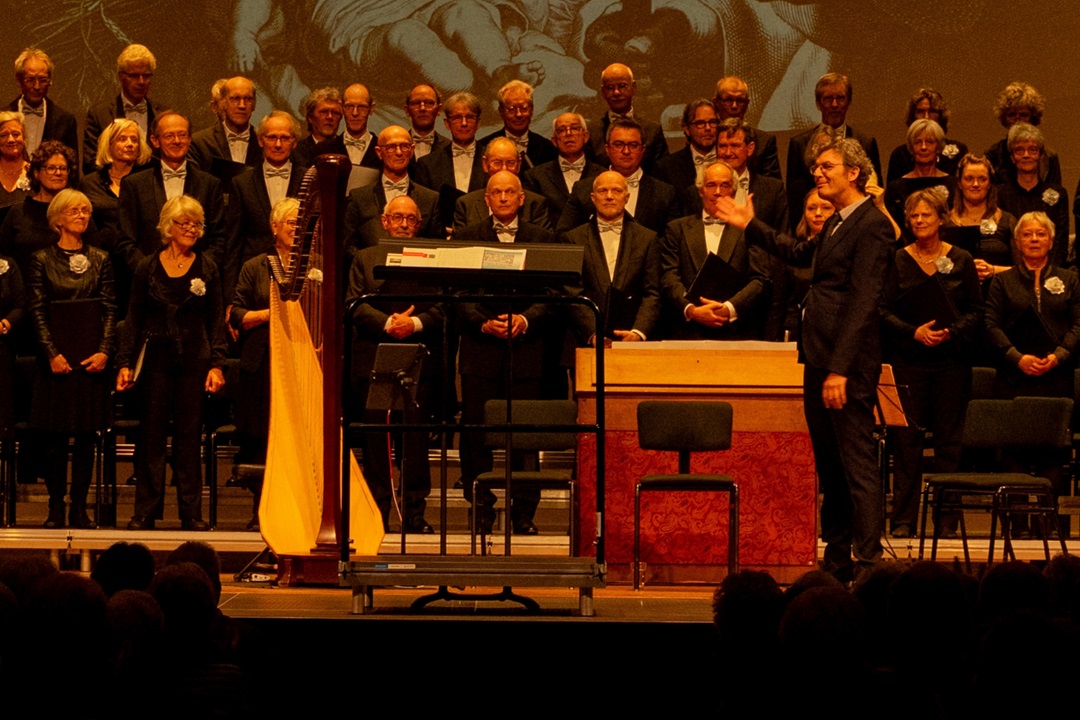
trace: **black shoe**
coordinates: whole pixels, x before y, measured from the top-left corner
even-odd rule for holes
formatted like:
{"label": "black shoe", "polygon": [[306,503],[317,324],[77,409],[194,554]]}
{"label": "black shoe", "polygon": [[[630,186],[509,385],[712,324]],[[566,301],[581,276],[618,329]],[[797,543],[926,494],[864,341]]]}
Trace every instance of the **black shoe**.
{"label": "black shoe", "polygon": [[[485,509],[481,513],[477,520],[476,527],[476,531],[478,535],[489,535],[493,533],[494,515],[492,511]],[[470,528],[472,525],[472,509],[469,512],[469,518]]]}
{"label": "black shoe", "polygon": [[513,533],[516,535],[527,535],[534,536],[539,534],[537,526],[530,519],[522,519],[513,521]]}
{"label": "black shoe", "polygon": [[245,527],[246,531],[256,532],[260,532],[260,523],[259,518],[257,512],[249,521]]}
{"label": "black shoe", "polygon": [[62,503],[58,506],[51,506],[48,516],[42,527],[49,529],[59,529],[64,528],[64,507]]}
{"label": "black shoe", "polygon": [[209,524],[204,520],[200,518],[181,519],[181,530],[188,531],[204,532],[209,530]]}
{"label": "black shoe", "polygon": [[426,520],[423,516],[419,516],[410,519],[406,525],[406,530],[408,533],[423,534],[427,535],[434,534],[434,529]]}
{"label": "black shoe", "polygon": [[155,526],[155,520],[146,516],[136,515],[138,516],[133,516],[127,525],[127,530],[134,531],[153,530]]}
{"label": "black shoe", "polygon": [[69,515],[69,526],[73,528],[82,529],[96,529],[98,526],[96,522],[89,517],[85,510],[77,511],[73,509]]}

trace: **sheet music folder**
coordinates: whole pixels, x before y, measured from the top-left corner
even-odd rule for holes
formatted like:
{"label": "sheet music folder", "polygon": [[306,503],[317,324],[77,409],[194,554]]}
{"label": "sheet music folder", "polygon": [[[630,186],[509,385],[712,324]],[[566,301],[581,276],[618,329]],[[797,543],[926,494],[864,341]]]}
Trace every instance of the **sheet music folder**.
{"label": "sheet music folder", "polygon": [[584,250],[581,246],[547,243],[500,244],[395,238],[381,239],[378,246],[389,254],[402,252],[405,247],[425,248],[456,247],[492,247],[501,248],[514,247],[527,250],[524,270],[492,270],[448,268],[375,266],[373,273],[375,278],[406,280],[434,287],[448,286],[457,289],[482,288],[490,291],[498,288],[522,291],[535,290],[539,292],[546,288],[579,283],[580,279]]}
{"label": "sheet music folder", "polygon": [[686,298],[696,304],[702,304],[702,297],[719,302],[726,302],[740,291],[748,284],[750,279],[748,275],[733,268],[730,264],[714,253],[710,252],[691,285],[685,294]]}

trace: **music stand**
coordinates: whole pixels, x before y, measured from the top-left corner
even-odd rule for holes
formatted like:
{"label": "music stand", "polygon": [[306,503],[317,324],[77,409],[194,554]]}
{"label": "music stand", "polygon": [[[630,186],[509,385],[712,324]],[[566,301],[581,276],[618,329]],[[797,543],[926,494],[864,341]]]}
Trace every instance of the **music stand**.
{"label": "music stand", "polygon": [[[416,396],[423,360],[430,353],[423,344],[381,343],[377,346],[373,369],[370,374],[370,380],[365,409],[387,412],[398,410],[402,411],[402,422],[405,426],[418,421]],[[396,497],[399,513],[402,555],[406,550],[406,523],[404,514],[407,443],[403,433],[399,451],[401,469],[399,487]],[[393,468],[392,457],[388,457],[388,464],[392,494],[393,490]]]}

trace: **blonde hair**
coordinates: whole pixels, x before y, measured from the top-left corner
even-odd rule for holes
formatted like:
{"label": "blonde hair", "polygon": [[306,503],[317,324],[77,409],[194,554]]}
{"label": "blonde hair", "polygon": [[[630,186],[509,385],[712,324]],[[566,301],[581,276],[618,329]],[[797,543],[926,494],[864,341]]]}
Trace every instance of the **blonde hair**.
{"label": "blonde hair", "polygon": [[298,212],[300,207],[300,203],[298,199],[291,197],[286,197],[276,203],[272,209],[269,220],[271,224],[278,224],[289,214],[293,212]]}
{"label": "blonde hair", "polygon": [[140,150],[135,162],[136,166],[145,164],[151,159],[152,151],[147,143],[140,126],[135,122],[126,118],[117,118],[102,131],[95,160],[97,167],[101,168],[114,162],[114,158],[111,151],[111,143],[118,134],[133,127],[137,130]]}
{"label": "blonde hair", "polygon": [[[170,236],[173,224],[182,217],[192,217],[201,223],[205,221],[205,214],[202,206],[195,198],[185,195],[181,195],[167,201],[162,208],[157,227],[162,237],[162,244],[167,245],[172,241]],[[199,231],[199,238],[203,236],[205,228]]]}
{"label": "blonde hair", "polygon": [[93,206],[88,197],[80,191],[69,188],[65,188],[58,193],[51,201],[46,211],[48,225],[54,229],[58,230],[58,217],[71,207],[80,206],[86,206],[92,210]]}

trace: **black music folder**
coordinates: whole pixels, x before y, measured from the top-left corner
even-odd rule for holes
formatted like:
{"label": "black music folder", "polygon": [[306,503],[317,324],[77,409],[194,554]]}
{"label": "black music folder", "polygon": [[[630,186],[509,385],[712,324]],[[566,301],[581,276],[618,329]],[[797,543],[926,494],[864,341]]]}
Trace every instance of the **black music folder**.
{"label": "black music folder", "polygon": [[629,330],[633,328],[641,303],[641,298],[638,296],[611,285],[607,294],[605,312],[605,335],[610,338],[615,339],[614,330]]}
{"label": "black music folder", "polygon": [[700,306],[702,297],[715,301],[722,302],[727,301],[745,287],[749,282],[749,276],[745,273],[738,271],[727,262],[715,254],[710,252],[690,287],[683,297]]}
{"label": "black music folder", "polygon": [[53,342],[72,368],[79,368],[81,362],[99,351],[104,331],[101,298],[91,298],[89,299],[63,300],[52,301],[49,306],[49,327]]}

